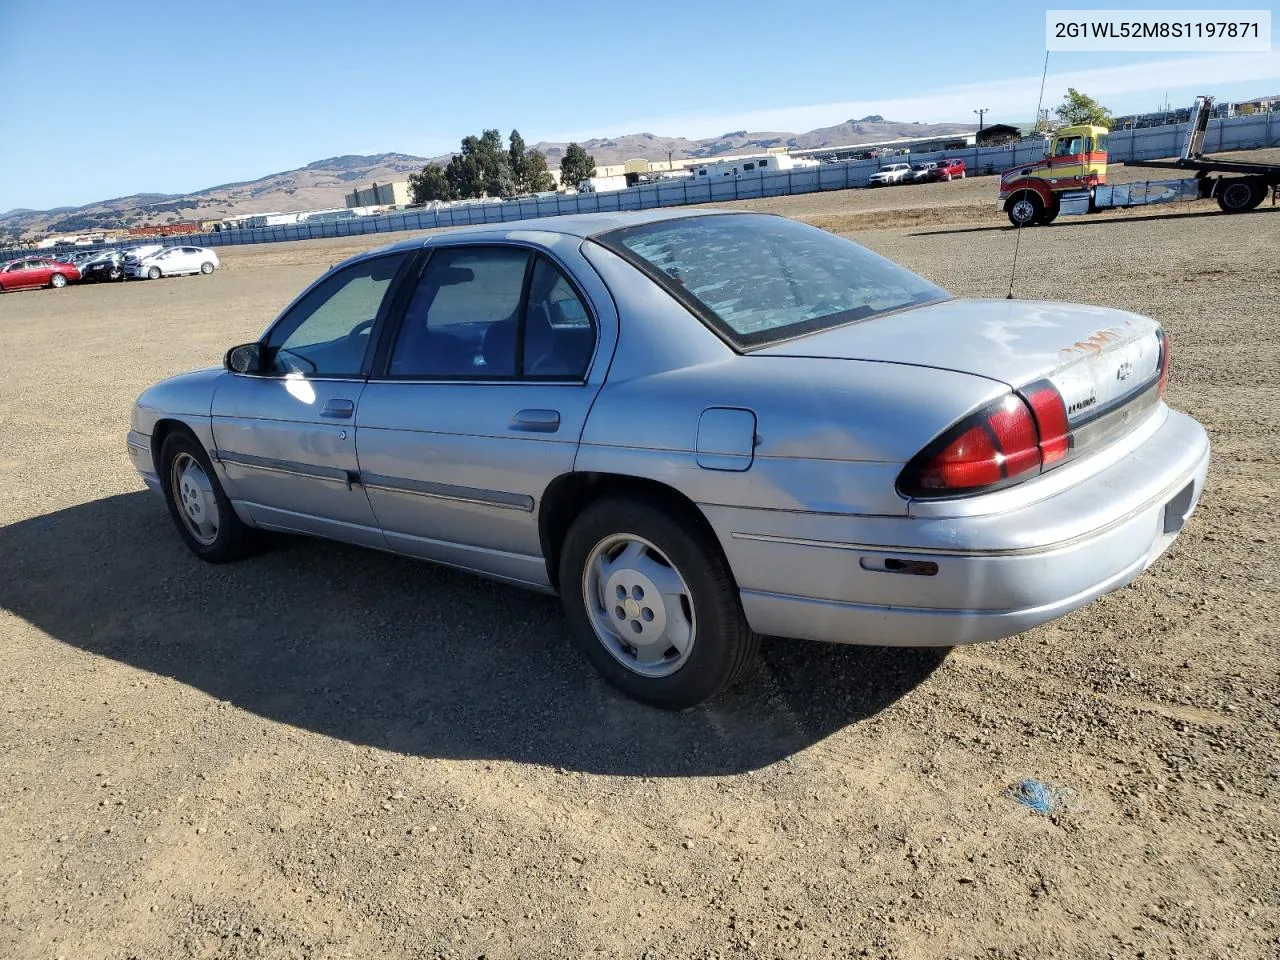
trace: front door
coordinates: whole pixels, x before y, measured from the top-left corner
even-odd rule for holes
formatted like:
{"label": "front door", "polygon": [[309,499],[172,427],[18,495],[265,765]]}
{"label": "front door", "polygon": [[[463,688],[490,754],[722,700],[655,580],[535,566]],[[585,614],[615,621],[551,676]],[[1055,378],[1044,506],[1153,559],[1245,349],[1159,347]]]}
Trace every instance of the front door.
{"label": "front door", "polygon": [[362,261],[325,277],[288,308],[262,341],[263,371],[256,375],[228,374],[215,392],[212,411],[216,456],[222,467],[228,497],[243,506],[258,525],[381,547],[384,542],[359,479],[355,440],[356,412],[365,388],[365,366],[379,325],[387,313],[392,283],[409,254],[398,253]]}
{"label": "front door", "polygon": [[582,294],[550,258],[525,247],[458,245],[434,249],[414,291],[380,377],[368,383],[357,413],[357,442],[362,480],[390,549],[530,585],[549,585],[539,534],[537,504],[553,479],[572,470],[581,433],[602,373],[588,377],[599,329]]}
{"label": "front door", "polygon": [[0,280],[0,285],[7,289],[18,289],[27,285],[28,281],[27,267],[28,269],[28,261],[16,261],[11,263],[4,268],[4,275]]}

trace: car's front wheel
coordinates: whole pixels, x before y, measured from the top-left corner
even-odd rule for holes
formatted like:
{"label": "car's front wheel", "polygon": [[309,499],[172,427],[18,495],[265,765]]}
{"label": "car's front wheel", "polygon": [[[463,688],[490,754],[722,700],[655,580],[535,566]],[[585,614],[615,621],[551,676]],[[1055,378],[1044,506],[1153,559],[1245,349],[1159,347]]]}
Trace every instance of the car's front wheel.
{"label": "car's front wheel", "polygon": [[1015,196],[1006,207],[1006,211],[1011,224],[1018,228],[1030,226],[1036,222],[1043,212],[1044,206],[1037,194],[1029,190],[1025,190]]}
{"label": "car's front wheel", "polygon": [[573,522],[564,541],[560,563],[560,592],[575,643],[605,678],[636,700],[671,709],[688,708],[714,698],[742,674],[758,649],[759,637],[747,626],[733,578],[714,538],[698,521],[646,499],[608,498],[591,503]]}
{"label": "car's front wheel", "polygon": [[147,277],[152,280],[159,279],[162,273],[159,267],[153,266],[147,270]]}
{"label": "car's front wheel", "polygon": [[221,487],[207,454],[194,436],[182,430],[177,430],[166,437],[161,447],[159,474],[172,519],[186,544],[199,557],[213,563],[230,562],[252,553],[254,532],[239,519]]}

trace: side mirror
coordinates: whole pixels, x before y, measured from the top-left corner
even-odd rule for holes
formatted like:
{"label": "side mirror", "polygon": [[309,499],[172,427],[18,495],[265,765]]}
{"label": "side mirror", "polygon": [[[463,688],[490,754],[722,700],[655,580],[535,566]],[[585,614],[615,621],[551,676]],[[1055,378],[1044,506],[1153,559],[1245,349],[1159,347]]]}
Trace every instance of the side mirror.
{"label": "side mirror", "polygon": [[232,347],[226,354],[224,358],[224,365],[231,373],[254,374],[261,372],[262,356],[260,344],[255,342]]}

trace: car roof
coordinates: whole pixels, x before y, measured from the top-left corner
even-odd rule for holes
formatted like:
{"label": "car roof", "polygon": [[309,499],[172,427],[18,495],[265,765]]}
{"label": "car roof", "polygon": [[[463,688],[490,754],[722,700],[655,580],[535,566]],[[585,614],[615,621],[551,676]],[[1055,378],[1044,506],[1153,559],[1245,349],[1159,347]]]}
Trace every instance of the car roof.
{"label": "car roof", "polygon": [[630,211],[590,213],[541,217],[449,228],[426,237],[419,237],[402,241],[371,250],[352,258],[356,260],[369,255],[421,248],[439,242],[449,242],[458,237],[494,239],[514,239],[518,234],[539,233],[573,236],[584,239],[622,228],[670,220],[751,212],[708,209],[691,211],[687,208],[662,210]]}

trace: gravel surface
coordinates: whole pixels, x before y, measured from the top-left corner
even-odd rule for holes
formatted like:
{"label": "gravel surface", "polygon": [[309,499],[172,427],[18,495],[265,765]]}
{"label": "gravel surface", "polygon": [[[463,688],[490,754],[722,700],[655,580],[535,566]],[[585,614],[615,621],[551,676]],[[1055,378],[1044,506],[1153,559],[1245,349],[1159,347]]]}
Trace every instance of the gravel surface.
{"label": "gravel surface", "polygon": [[[0,704],[0,955],[6,958],[691,957],[1275,958],[1280,947],[1280,727],[1278,310],[1280,210],[1229,217],[1198,203],[1187,210],[1068,220],[1021,235],[1016,293],[1138,309],[1166,323],[1175,351],[1169,402],[1199,418],[1213,434],[1215,457],[1204,502],[1175,546],[1135,584],[1049,625],[1003,642],[939,653],[768,641],[753,675],[713,706],[678,715],[649,710],[615,695],[568,647],[557,602],[413,561],[296,539],[244,563],[212,568],[186,552],[159,501],[143,491],[123,452],[130,402],[148,383],[181,370],[217,363],[227,346],[255,337],[308,280],[366,240],[228,249],[216,275],[0,296]],[[954,186],[985,208],[948,224],[859,230],[853,237],[963,295],[1004,297],[1017,233],[999,226],[987,180],[774,200],[758,206],[821,222],[915,207]],[[1039,816],[1006,794],[1023,777],[1062,789],[1052,814]]]}

